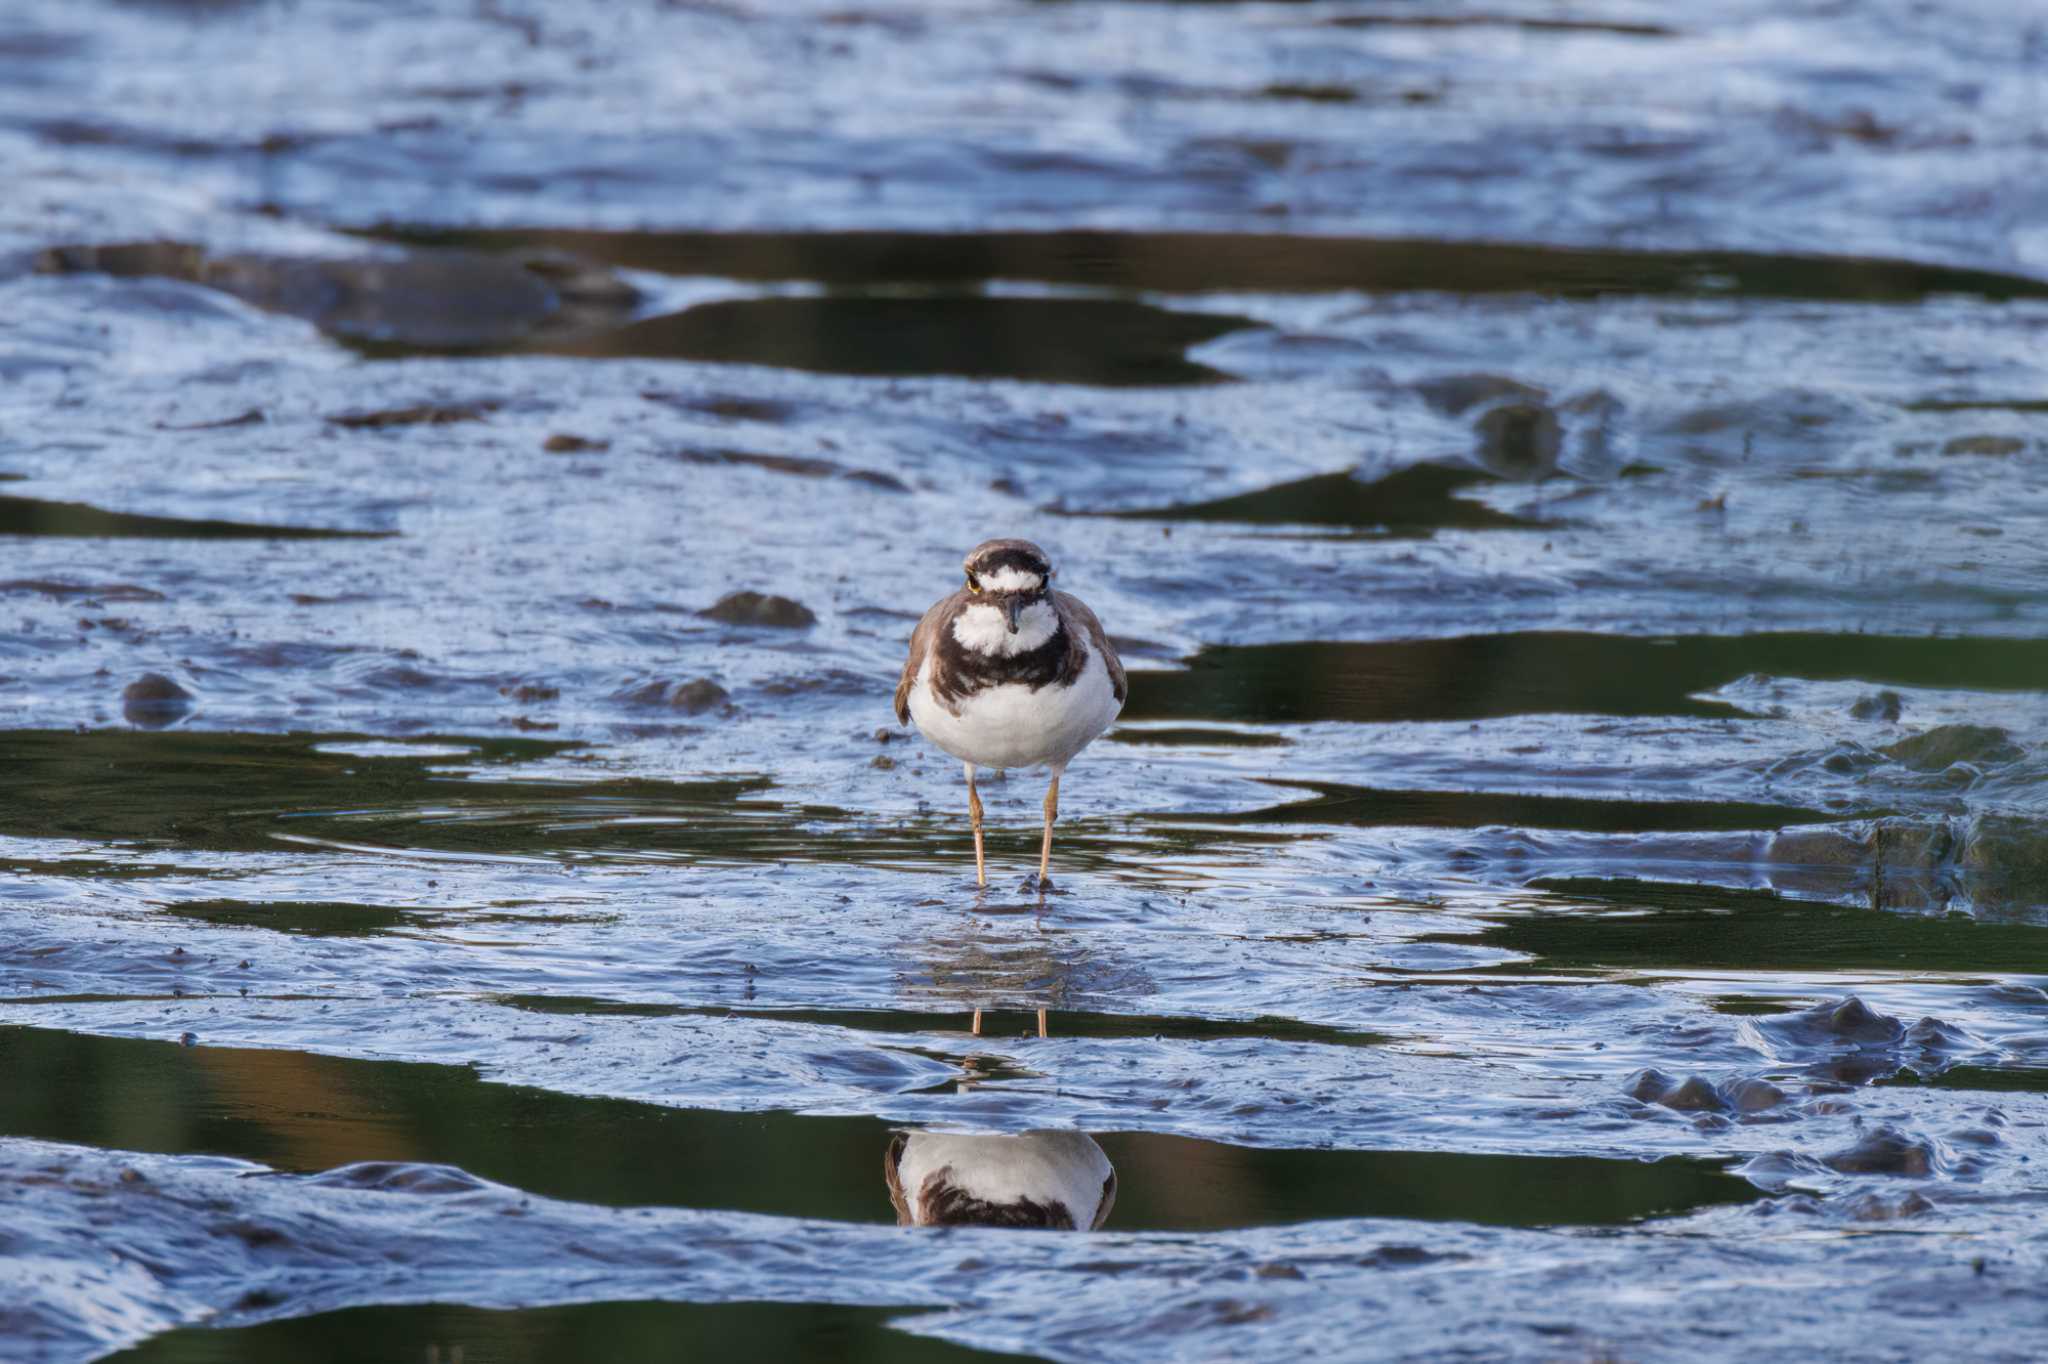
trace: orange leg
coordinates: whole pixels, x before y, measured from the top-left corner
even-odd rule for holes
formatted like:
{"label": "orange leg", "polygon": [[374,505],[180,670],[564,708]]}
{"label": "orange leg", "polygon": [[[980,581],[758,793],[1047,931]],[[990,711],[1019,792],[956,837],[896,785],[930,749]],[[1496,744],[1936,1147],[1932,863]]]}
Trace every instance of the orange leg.
{"label": "orange leg", "polygon": [[978,887],[987,887],[983,835],[983,808],[975,783],[975,769],[970,763],[966,768],[968,787],[969,810],[973,833],[975,852],[977,883]]}
{"label": "orange leg", "polygon": [[1052,777],[1044,802],[1044,827],[1039,878],[1041,885],[1048,882],[1053,829],[1057,816],[1058,793],[1060,777],[1056,772]]}

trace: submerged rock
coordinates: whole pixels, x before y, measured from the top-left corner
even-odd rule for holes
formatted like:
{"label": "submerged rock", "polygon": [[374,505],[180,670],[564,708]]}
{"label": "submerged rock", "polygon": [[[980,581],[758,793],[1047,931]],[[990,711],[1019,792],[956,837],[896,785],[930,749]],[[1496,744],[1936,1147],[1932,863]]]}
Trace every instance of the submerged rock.
{"label": "submerged rock", "polygon": [[1767,853],[1769,862],[1790,865],[1874,869],[1915,873],[1934,872],[1953,848],[1953,837],[1945,820],[1882,819],[1865,823],[1788,829],[1772,837]]}
{"label": "submerged rock", "polygon": [[159,240],[91,245],[62,245],[45,248],[34,256],[31,269],[40,274],[101,273],[118,277],[160,277],[199,282],[206,258],[204,250],[196,244]]}
{"label": "submerged rock", "polygon": [[1774,1107],[1785,1099],[1784,1091],[1767,1081],[1752,1077],[1739,1078],[1716,1084],[1697,1074],[1688,1076],[1681,1081],[1660,1070],[1647,1069],[1630,1078],[1626,1091],[1633,1098],[1681,1112],[1753,1114]]}
{"label": "submerged rock", "polygon": [[446,1164],[392,1161],[363,1161],[342,1166],[308,1177],[306,1183],[315,1187],[433,1195],[471,1193],[491,1188],[488,1182],[458,1167]]}
{"label": "submerged rock", "polygon": [[2048,900],[2048,822],[2024,816],[1989,814],[1974,819],[1966,834],[1958,863],[1967,870],[2015,879],[2041,899]]}
{"label": "submerged rock", "polygon": [[1907,1031],[1904,1040],[1911,1045],[1936,1053],[1970,1053],[1990,1049],[1986,1042],[1964,1028],[1932,1016],[1924,1016]]}
{"label": "submerged rock", "polygon": [[1850,708],[1850,716],[1855,719],[1895,722],[1902,716],[1903,700],[1897,692],[1887,689],[1858,699]]}
{"label": "submerged rock", "polygon": [[1917,1177],[1925,1177],[1935,1173],[1945,1162],[1932,1140],[1912,1135],[1888,1125],[1872,1130],[1849,1147],[1824,1157],[1825,1164],[1840,1173]]}
{"label": "submerged rock", "polygon": [[1680,1111],[1692,1111],[1711,1112],[1720,1110],[1726,1106],[1712,1084],[1703,1077],[1693,1074],[1679,1084],[1666,1091],[1658,1100],[1662,1105]]}
{"label": "submerged rock", "polygon": [[331,424],[350,430],[373,430],[416,425],[445,425],[463,422],[482,421],[499,406],[494,400],[468,403],[434,404],[331,414],[325,418]]}
{"label": "submerged rock", "polygon": [[1760,1112],[1775,1107],[1784,1101],[1786,1096],[1783,1090],[1768,1081],[1752,1077],[1725,1083],[1721,1088],[1722,1094],[1737,1111],[1744,1113]]}
{"label": "submerged rock", "polygon": [[1916,1190],[1894,1199],[1874,1192],[1859,1195],[1848,1200],[1843,1206],[1843,1210],[1852,1220],[1860,1222],[1885,1222],[1923,1215],[1936,1209],[1937,1205]]}
{"label": "submerged rock", "polygon": [[196,698],[186,689],[165,675],[153,672],[145,674],[124,688],[122,695],[124,717],[132,724],[142,728],[163,728],[188,714],[194,706]]}
{"label": "submerged rock", "polygon": [[678,683],[657,679],[619,693],[619,699],[627,704],[671,708],[690,714],[696,714],[729,704],[730,695],[725,688],[705,677]]}
{"label": "submerged rock", "polygon": [[1943,725],[1887,746],[1881,751],[1916,770],[1937,773],[1959,762],[1979,764],[2000,764],[2012,761],[2024,755],[2024,750],[2012,742],[2004,729],[1993,726],[1952,724]]}
{"label": "submerged rock", "polygon": [[2025,448],[2026,441],[2015,437],[1981,434],[1954,438],[1943,444],[1942,455],[1949,456],[1980,455],[1985,456],[2006,456],[2020,452]]}
{"label": "submerged rock", "polygon": [[750,591],[740,591],[726,594],[699,615],[727,624],[797,629],[810,627],[818,622],[815,614],[796,601],[780,596]]}
{"label": "submerged rock", "polygon": [[1780,1041],[1799,1046],[1831,1047],[1846,1043],[1857,1047],[1890,1045],[1900,1042],[1907,1029],[1899,1020],[1873,1010],[1858,997],[1851,995],[1841,1000],[1823,1002],[1805,1010],[1758,1021],[1755,1027]]}
{"label": "submerged rock", "polygon": [[1476,444],[1475,457],[1482,466],[1502,478],[1518,481],[1536,481],[1556,473],[1563,441],[1562,429],[1556,412],[1546,405],[1532,402],[1506,404],[1489,409],[1475,423]]}

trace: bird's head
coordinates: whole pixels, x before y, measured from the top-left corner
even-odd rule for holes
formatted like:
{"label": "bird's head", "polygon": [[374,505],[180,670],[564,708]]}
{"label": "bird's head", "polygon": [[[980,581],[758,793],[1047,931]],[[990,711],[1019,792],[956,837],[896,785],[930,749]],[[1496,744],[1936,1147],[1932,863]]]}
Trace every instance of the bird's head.
{"label": "bird's head", "polygon": [[982,653],[1008,655],[1027,652],[1044,644],[1057,629],[1057,615],[1048,599],[1054,572],[1046,553],[1033,543],[1019,539],[995,539],[976,546],[963,561],[969,602],[955,623],[955,635],[964,646]]}

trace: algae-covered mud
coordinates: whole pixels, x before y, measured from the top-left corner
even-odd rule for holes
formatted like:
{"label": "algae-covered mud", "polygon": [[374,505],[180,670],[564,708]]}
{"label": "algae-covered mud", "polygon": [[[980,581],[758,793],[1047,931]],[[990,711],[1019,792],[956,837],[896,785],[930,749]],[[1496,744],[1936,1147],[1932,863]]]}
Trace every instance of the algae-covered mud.
{"label": "algae-covered mud", "polygon": [[[0,1063],[0,1359],[35,1361],[1186,1358],[2036,1360],[2048,1347],[2048,237],[2040,228],[2045,36],[2002,5],[1376,6],[1359,3],[422,4],[14,2],[0,23]],[[1043,543],[1133,670],[1121,722],[1066,774],[1050,892],[1034,884],[1041,778],[987,781],[992,885],[978,893],[959,768],[894,721],[889,703],[910,628],[978,540],[1007,533]],[[901,1225],[893,1162],[907,1131],[1096,1150],[1115,1176],[1033,1230]]]}

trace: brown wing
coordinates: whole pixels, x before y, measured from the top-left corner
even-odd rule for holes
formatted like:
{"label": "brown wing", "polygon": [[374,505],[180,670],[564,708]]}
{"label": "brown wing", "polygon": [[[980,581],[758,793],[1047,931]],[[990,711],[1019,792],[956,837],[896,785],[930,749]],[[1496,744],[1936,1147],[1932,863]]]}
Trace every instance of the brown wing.
{"label": "brown wing", "polygon": [[935,648],[940,629],[966,594],[963,589],[935,603],[925,614],[915,628],[910,640],[908,656],[894,698],[894,711],[900,723],[910,723],[909,701],[918,673]]}
{"label": "brown wing", "polygon": [[1125,670],[1118,655],[1108,639],[1101,624],[1090,608],[1078,598],[1065,592],[1055,591],[1053,595],[1058,609],[1071,634],[1077,629],[1084,632],[1093,651],[1102,659],[1108,670],[1116,699],[1120,702],[1126,700],[1127,686]]}

